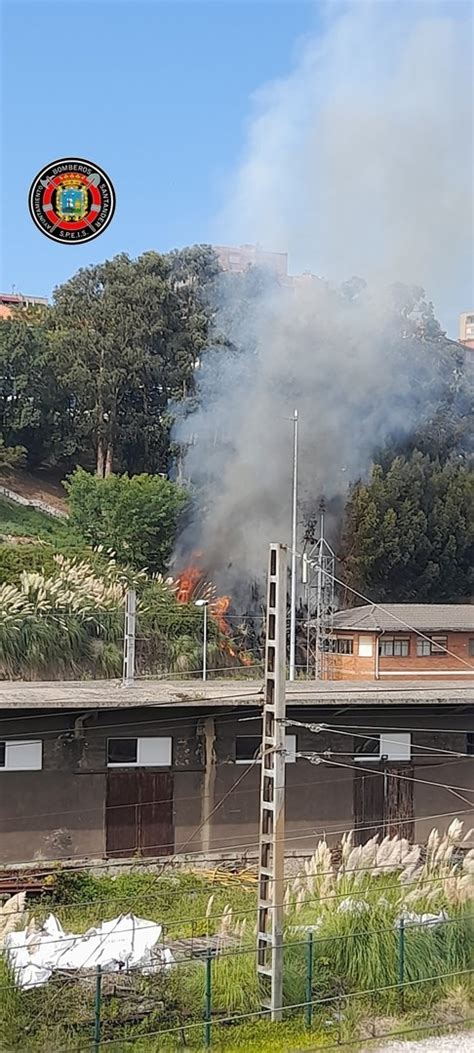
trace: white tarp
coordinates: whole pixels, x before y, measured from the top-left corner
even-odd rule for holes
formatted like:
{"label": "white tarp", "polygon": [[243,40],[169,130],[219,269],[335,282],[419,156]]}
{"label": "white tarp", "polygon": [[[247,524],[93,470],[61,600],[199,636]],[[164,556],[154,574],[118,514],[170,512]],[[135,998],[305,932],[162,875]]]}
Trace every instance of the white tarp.
{"label": "white tarp", "polygon": [[162,932],[161,925],[129,914],[104,922],[80,935],[65,932],[57,918],[51,913],[40,927],[31,927],[10,933],[5,937],[4,946],[6,957],[14,973],[16,982],[22,989],[46,984],[55,970],[69,970],[94,969],[100,965],[103,972],[117,972],[136,969],[143,973],[149,973],[172,964],[174,958],[169,950],[158,945]]}

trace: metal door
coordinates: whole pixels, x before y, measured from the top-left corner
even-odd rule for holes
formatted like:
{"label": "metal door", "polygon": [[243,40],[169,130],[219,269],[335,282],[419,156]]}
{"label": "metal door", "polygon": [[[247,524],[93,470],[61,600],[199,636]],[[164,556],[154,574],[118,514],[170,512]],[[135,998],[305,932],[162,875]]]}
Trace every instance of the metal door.
{"label": "metal door", "polygon": [[109,771],[107,775],[106,816],[106,856],[128,857],[133,855],[150,856],[170,855],[174,849],[173,802],[173,778],[170,772],[158,772],[137,768],[138,769]]}
{"label": "metal door", "polygon": [[[388,765],[380,763],[371,770],[358,770],[354,773],[353,800],[354,844],[362,844],[377,834],[381,838],[386,835],[403,837],[412,842],[414,835],[414,799],[413,764]],[[370,766],[366,762],[365,769]]]}

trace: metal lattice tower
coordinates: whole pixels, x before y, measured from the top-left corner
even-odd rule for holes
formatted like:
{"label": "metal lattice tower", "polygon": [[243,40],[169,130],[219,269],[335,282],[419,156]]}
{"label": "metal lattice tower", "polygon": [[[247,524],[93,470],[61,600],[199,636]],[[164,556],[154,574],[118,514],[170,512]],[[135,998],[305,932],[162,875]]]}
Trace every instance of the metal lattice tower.
{"label": "metal lattice tower", "polygon": [[316,679],[332,679],[333,618],[335,606],[334,584],[335,568],[335,555],[324,534],[325,504],[321,501],[319,509],[319,537],[316,541],[312,536],[307,539],[303,561],[303,582],[305,589],[307,612],[307,675],[313,670]]}

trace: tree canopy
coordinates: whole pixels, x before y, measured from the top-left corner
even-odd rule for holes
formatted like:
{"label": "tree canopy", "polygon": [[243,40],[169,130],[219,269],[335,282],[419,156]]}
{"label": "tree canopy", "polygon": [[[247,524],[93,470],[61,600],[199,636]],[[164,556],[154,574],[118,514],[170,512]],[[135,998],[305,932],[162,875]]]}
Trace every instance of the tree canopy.
{"label": "tree canopy", "polygon": [[136,569],[146,569],[151,573],[162,572],[166,567],[174,543],[178,521],[187,501],[186,492],[176,484],[162,477],[143,474],[132,476],[111,474],[106,478],[101,478],[78,468],[65,483],[69,496],[71,529],[92,547],[100,546],[113,551],[120,563],[129,565]]}
{"label": "tree canopy", "polygon": [[351,586],[362,591],[367,590],[372,599],[404,602],[416,599],[421,602],[468,600],[474,583],[474,477],[469,464],[452,459],[445,462],[416,450],[408,456],[396,456],[386,467],[376,463],[367,482],[359,481],[353,489],[346,507],[343,543],[343,560],[345,575]]}
{"label": "tree canopy", "polygon": [[25,445],[30,466],[46,461],[68,467],[78,462],[86,467],[95,465],[98,475],[105,476],[115,468],[131,472],[168,470],[171,405],[193,393],[196,361],[207,341],[210,310],[205,297],[206,286],[214,280],[219,265],[209,246],[196,246],[164,255],[150,251],[132,261],[125,253],[101,264],[83,268],[54,292],[52,308],[22,313],[0,323],[0,430],[7,445]]}

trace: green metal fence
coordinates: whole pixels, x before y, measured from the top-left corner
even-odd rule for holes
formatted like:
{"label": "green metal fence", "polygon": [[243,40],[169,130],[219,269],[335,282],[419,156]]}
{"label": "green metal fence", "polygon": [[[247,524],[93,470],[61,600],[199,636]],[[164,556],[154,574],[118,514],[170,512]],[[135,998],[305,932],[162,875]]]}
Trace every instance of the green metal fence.
{"label": "green metal fence", "polygon": [[[463,914],[458,918],[415,922],[401,918],[397,925],[381,929],[359,928],[351,934],[319,937],[311,930],[300,939],[285,942],[285,977],[291,976],[286,988],[284,1018],[300,1018],[302,1027],[332,1032],[338,1045],[351,1044],[339,1022],[362,1002],[376,1014],[377,1003],[390,1007],[401,1016],[410,1009],[419,1009],[429,1004],[434,991],[439,992],[447,985],[468,985],[473,973],[472,915]],[[234,969],[239,958],[255,959],[256,950],[250,946],[226,950],[220,954],[208,947],[202,960],[187,958],[171,967],[171,972],[187,969],[192,965],[203,973],[201,1018],[183,1020],[177,1026],[155,1028],[140,1032],[140,1038],[170,1040],[174,1035],[179,1045],[190,1043],[195,1048],[211,1049],[217,1028],[220,1032],[218,1048],[222,1048],[222,1028],[228,1030],[238,1025],[267,1018],[270,1012],[259,1005],[245,1012],[225,1012],[222,1005],[222,979],[218,973],[232,964]],[[331,971],[331,946],[335,960],[334,944],[341,941],[351,941],[365,948],[368,964],[370,959],[370,940],[383,935],[394,945],[387,964],[387,979],[392,968],[392,982],[350,990],[350,976],[338,990],[333,990],[345,980]],[[98,969],[96,982],[94,1030],[94,1050],[125,1049],[136,1040],[121,1035],[116,1037],[110,1032],[120,1028],[120,1018],[102,1020],[102,974]],[[439,953],[431,955],[433,963],[439,962],[442,951],[458,944],[458,962],[448,949],[445,966],[457,964],[457,968],[429,971],[432,942]],[[416,1027],[403,1028],[389,1034],[402,1034],[432,1029],[436,1031],[436,1020]],[[462,930],[455,939],[447,935],[449,925]],[[321,1021],[333,1013],[333,1028],[330,1021]],[[459,1022],[467,1026],[471,1021],[463,1017]],[[425,955],[420,958],[420,949],[425,943]],[[299,988],[302,998],[294,998]]]}

